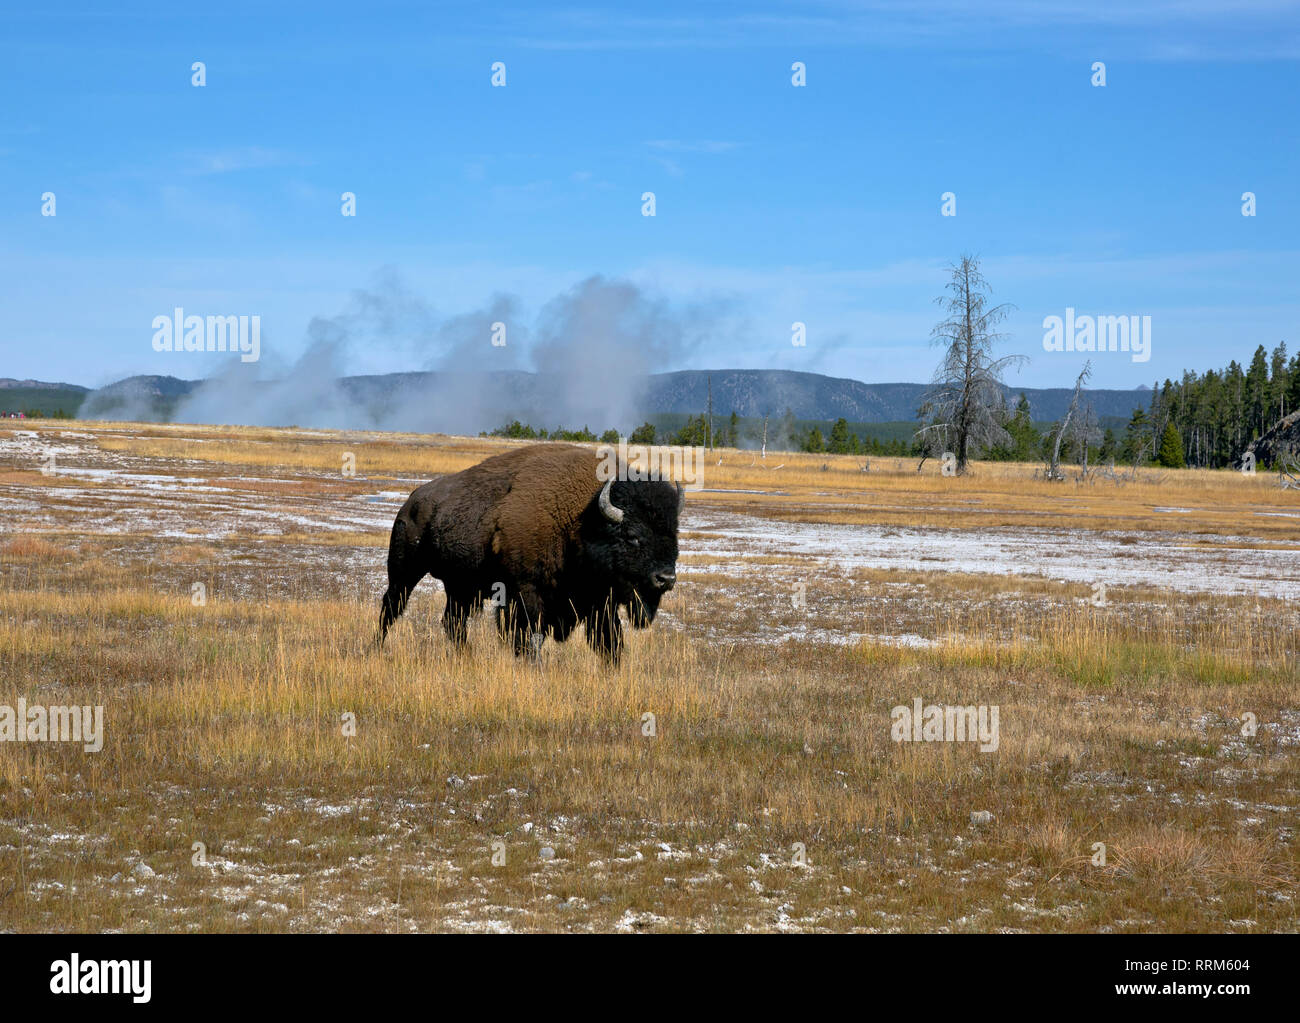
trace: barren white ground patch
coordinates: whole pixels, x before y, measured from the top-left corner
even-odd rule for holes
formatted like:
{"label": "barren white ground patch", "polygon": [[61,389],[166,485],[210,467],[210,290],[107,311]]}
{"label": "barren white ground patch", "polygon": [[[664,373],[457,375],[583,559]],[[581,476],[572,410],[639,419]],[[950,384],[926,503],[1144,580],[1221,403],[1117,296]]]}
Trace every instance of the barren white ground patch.
{"label": "barren white ground patch", "polygon": [[1100,533],[1082,530],[1012,529],[1007,528],[974,530],[914,529],[885,525],[848,525],[781,522],[689,504],[683,527],[698,535],[682,543],[683,551],[707,554],[718,562],[692,567],[692,572],[732,572],[747,559],[783,556],[844,569],[897,569],[1041,577],[1053,580],[1114,586],[1135,585],[1176,590],[1289,598],[1300,592],[1300,549],[1253,549],[1246,538],[1220,537],[1210,546],[1190,546],[1182,536],[1163,533]]}

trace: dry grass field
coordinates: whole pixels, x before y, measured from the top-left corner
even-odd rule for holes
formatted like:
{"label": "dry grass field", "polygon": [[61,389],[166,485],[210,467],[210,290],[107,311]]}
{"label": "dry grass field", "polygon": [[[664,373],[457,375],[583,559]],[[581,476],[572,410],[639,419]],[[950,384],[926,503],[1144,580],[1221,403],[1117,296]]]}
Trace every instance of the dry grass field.
{"label": "dry grass field", "polygon": [[[0,423],[0,705],[103,705],[103,749],[72,743],[0,742],[0,931],[1294,931],[1300,928],[1300,606],[1300,497],[1264,474],[1145,471],[1125,481],[1045,482],[1031,465],[980,464],[958,479],[908,460],[719,451],[685,509],[679,582],[651,631],[631,634],[623,668],[611,672],[578,640],[546,646],[540,665],[513,660],[479,618],[464,656],[449,653],[437,622],[443,595],[426,580],[382,653],[371,650],[389,525],[405,494],[432,475],[462,468],[508,445],[492,439],[247,428],[39,422]],[[924,704],[998,707],[997,750],[962,741],[894,742],[891,709]]]}

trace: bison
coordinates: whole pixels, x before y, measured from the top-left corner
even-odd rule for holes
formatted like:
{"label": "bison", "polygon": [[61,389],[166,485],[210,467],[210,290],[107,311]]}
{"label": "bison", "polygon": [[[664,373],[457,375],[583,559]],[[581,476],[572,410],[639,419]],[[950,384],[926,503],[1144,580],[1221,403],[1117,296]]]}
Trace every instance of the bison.
{"label": "bison", "polygon": [[678,523],[685,495],[680,484],[646,480],[599,479],[600,459],[592,449],[554,443],[519,447],[415,489],[394,519],[387,562],[389,585],[383,597],[377,641],[381,645],[393,621],[403,613],[413,589],[427,573],[442,581],[447,595],[442,626],[456,648],[466,644],[468,621],[489,598],[495,606],[499,635],[513,644],[515,654],[537,657],[547,634],[562,643],[581,621],[590,646],[616,665],[624,643],[618,608],[624,608],[633,627],[646,628],[655,617],[662,596],[675,585]]}

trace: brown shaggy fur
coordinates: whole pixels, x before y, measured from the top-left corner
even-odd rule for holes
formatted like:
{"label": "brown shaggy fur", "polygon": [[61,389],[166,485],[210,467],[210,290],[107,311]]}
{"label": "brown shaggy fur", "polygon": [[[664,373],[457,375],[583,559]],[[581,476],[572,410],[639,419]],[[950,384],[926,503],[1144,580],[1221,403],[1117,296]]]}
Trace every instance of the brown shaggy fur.
{"label": "brown shaggy fur", "polygon": [[[389,586],[381,608],[380,642],[394,619],[402,613],[413,589],[426,573],[442,580],[448,596],[443,628],[457,645],[465,642],[468,617],[480,610],[483,600],[501,596],[499,584],[503,585],[508,606],[498,605],[498,623],[504,635],[512,635],[518,653],[526,642],[539,643],[542,629],[562,641],[581,619],[586,622],[591,642],[616,661],[621,641],[616,604],[628,596],[610,598],[610,585],[588,571],[593,541],[607,551],[624,534],[605,524],[595,504],[602,485],[596,474],[600,460],[592,449],[553,443],[521,446],[415,489],[395,519],[388,557]],[[678,492],[670,483],[616,483],[614,491],[635,504],[635,515],[626,525],[640,529],[637,552],[653,552],[670,588],[676,553]],[[641,628],[654,616],[652,606],[648,618],[643,614],[632,620]],[[654,595],[645,604],[658,605]]]}

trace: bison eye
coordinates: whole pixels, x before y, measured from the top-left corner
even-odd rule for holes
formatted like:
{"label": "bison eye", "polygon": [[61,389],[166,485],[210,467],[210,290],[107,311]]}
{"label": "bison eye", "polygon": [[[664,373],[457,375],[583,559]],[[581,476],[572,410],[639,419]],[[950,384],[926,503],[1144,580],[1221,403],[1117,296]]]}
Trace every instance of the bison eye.
{"label": "bison eye", "polygon": [[628,542],[630,546],[635,548],[640,546],[640,540],[634,537],[631,537]]}

